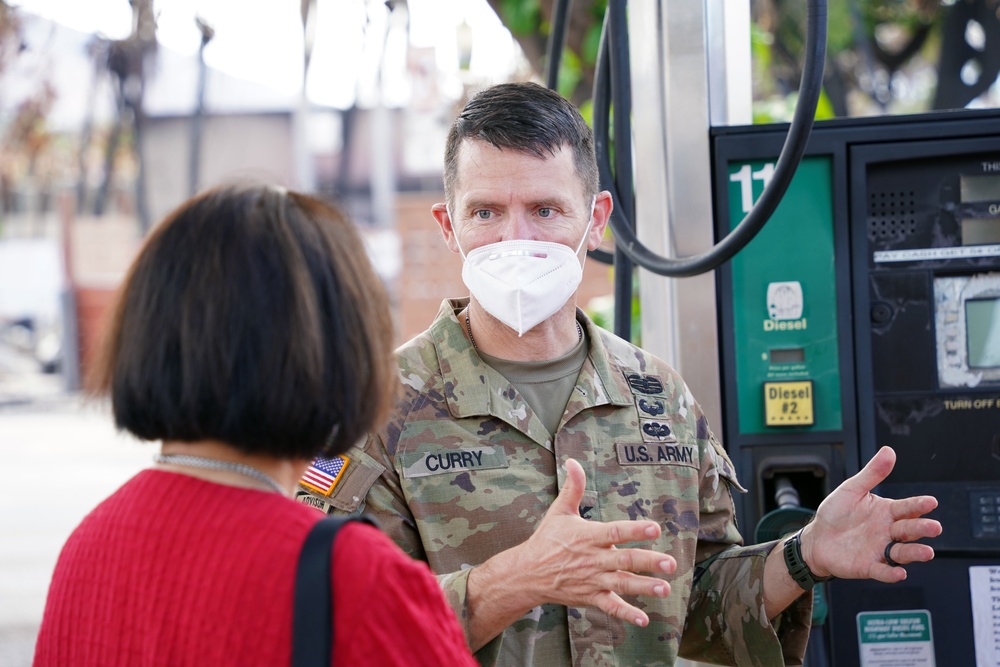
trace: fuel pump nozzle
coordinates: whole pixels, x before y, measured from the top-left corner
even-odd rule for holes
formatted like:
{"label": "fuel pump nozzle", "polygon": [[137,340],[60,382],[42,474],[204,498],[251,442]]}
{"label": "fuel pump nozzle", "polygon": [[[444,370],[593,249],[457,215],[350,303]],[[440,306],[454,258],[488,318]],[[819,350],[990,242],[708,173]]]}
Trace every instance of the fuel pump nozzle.
{"label": "fuel pump nozzle", "polygon": [[801,506],[799,493],[795,488],[790,479],[786,476],[777,476],[775,479],[775,488],[774,499],[779,509],[792,508],[797,508]]}

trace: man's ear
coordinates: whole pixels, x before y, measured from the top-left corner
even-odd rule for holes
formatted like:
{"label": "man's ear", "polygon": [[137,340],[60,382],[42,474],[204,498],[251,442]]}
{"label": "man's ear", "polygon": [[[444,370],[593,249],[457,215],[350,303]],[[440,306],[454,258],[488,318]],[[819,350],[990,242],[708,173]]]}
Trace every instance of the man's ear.
{"label": "man's ear", "polygon": [[593,214],[593,224],[588,235],[588,239],[587,246],[588,250],[595,250],[600,246],[613,209],[613,203],[611,195],[608,191],[601,191],[596,196]]}
{"label": "man's ear", "polygon": [[432,206],[431,213],[438,224],[440,228],[445,241],[450,250],[455,253],[459,253],[459,246],[456,237],[456,232],[454,229],[451,218],[445,203],[437,203]]}

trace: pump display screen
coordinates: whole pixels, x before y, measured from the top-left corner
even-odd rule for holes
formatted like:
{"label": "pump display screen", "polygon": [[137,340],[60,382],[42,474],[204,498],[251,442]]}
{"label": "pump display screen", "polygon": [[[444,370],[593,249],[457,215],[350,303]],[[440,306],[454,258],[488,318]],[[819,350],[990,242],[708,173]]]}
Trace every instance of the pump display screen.
{"label": "pump display screen", "polygon": [[804,348],[787,348],[783,349],[774,349],[770,350],[770,362],[773,364],[788,364],[803,363],[805,360],[805,353]]}
{"label": "pump display screen", "polygon": [[966,302],[966,324],[968,359],[969,368],[995,368],[1000,367],[1000,298],[970,300]]}
{"label": "pump display screen", "polygon": [[961,220],[961,237],[963,246],[982,245],[988,245],[1000,243],[1000,218],[995,219],[985,218],[965,218]]}
{"label": "pump display screen", "polygon": [[939,276],[934,279],[934,311],[939,387],[946,388],[1000,386],[1000,271],[979,274]]}
{"label": "pump display screen", "polygon": [[963,203],[973,202],[996,201],[1000,201],[1000,175],[992,174],[987,175],[962,175],[960,178],[960,196]]}
{"label": "pump display screen", "polygon": [[1000,175],[996,174],[987,175],[961,175],[960,182],[961,209],[965,214],[960,216],[961,234],[961,245],[966,246],[1000,244]]}

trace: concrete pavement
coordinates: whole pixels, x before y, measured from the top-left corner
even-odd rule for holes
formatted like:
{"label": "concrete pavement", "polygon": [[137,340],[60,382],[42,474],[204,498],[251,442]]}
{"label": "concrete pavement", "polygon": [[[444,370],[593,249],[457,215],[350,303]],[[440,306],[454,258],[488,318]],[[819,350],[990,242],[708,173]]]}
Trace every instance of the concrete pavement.
{"label": "concrete pavement", "polygon": [[12,369],[16,357],[8,350],[0,358],[0,385],[0,664],[4,667],[25,667],[30,666],[49,583],[61,546],[75,527],[92,508],[143,467],[149,466],[156,447],[115,432],[107,404],[90,402],[62,391],[60,377],[42,375],[25,366]]}

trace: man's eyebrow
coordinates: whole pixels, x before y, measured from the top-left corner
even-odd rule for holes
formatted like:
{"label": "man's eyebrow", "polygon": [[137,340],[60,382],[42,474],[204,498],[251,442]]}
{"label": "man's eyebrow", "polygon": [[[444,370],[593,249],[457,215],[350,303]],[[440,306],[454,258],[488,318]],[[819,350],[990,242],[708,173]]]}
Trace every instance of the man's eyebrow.
{"label": "man's eyebrow", "polygon": [[565,209],[570,206],[568,199],[557,197],[549,197],[531,201],[531,206],[535,208],[540,208],[545,207]]}
{"label": "man's eyebrow", "polygon": [[474,199],[466,202],[462,207],[464,211],[472,211],[481,208],[494,208],[500,205],[495,200],[487,199]]}
{"label": "man's eyebrow", "polygon": [[[543,208],[547,207],[552,208],[567,209],[570,205],[570,200],[562,197],[555,196],[531,200],[528,201],[528,205],[532,208]],[[501,203],[494,199],[479,198],[469,200],[461,207],[465,211],[472,211],[482,208],[502,208],[508,205],[506,202]]]}

